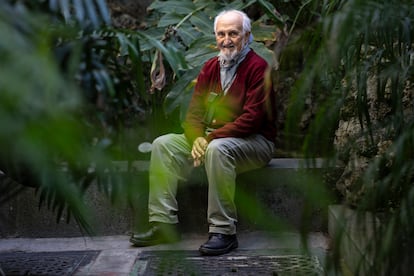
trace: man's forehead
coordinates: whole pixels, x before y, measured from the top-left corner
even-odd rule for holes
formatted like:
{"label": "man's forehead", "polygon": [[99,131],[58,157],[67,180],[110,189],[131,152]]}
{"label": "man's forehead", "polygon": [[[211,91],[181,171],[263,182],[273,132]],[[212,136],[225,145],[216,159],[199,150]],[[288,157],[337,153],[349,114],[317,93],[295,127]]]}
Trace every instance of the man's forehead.
{"label": "man's forehead", "polygon": [[233,27],[242,28],[243,20],[241,15],[237,13],[233,12],[228,12],[230,13],[227,13],[218,18],[217,23],[217,27],[222,27],[227,28],[231,26]]}

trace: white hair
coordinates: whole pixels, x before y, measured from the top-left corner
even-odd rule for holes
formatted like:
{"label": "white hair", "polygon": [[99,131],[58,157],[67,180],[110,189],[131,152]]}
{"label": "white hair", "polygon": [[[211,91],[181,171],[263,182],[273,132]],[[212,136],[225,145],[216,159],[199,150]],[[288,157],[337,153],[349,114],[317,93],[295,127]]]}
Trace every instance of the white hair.
{"label": "white hair", "polygon": [[238,10],[233,9],[231,10],[226,10],[222,11],[215,17],[214,24],[214,32],[216,32],[217,22],[222,16],[228,13],[235,13],[240,15],[241,17],[242,15],[242,24],[243,32],[251,32],[251,21],[247,14],[243,12]]}

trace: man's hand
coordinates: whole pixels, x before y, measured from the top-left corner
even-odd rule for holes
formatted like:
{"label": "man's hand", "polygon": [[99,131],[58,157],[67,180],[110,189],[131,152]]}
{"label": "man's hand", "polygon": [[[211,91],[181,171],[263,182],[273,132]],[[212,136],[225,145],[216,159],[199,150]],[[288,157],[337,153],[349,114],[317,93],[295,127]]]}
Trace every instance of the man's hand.
{"label": "man's hand", "polygon": [[201,165],[203,161],[205,152],[207,148],[208,144],[207,140],[203,137],[199,137],[195,139],[193,143],[191,154],[194,161],[194,167],[197,167]]}

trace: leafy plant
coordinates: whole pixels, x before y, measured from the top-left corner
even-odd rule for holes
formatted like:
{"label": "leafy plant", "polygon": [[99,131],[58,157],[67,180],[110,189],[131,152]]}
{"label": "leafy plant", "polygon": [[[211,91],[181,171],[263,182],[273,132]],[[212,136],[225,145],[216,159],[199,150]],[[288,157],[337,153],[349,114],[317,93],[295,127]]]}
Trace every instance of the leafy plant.
{"label": "leafy plant", "polygon": [[[306,66],[293,87],[288,118],[288,128],[292,131],[296,130],[307,99],[312,98],[316,100],[318,106],[304,144],[304,149],[310,156],[321,150],[330,155],[336,163],[338,159],[345,164],[345,172],[337,185],[340,190],[346,203],[363,212],[369,210],[376,215],[381,211],[383,219],[380,225],[370,225],[376,230],[369,250],[374,263],[366,270],[370,274],[406,275],[413,258],[411,250],[414,225],[407,215],[413,213],[412,182],[412,128],[414,115],[412,107],[413,54],[413,3],[409,1],[354,1],[336,1],[335,5],[337,9],[322,14],[314,30],[321,39],[314,52],[307,56]],[[335,143],[337,147],[323,147]],[[315,98],[315,90],[318,94]]]}
{"label": "leafy plant", "polygon": [[[333,1],[255,1],[154,1],[151,6],[146,29],[137,31],[113,29],[110,25],[109,13],[103,0],[74,0],[0,1],[0,56],[2,60],[0,71],[0,169],[18,181],[38,188],[42,203],[57,211],[58,216],[67,209],[86,229],[91,230],[82,197],[94,178],[107,179],[111,160],[132,158],[128,149],[122,147],[132,125],[137,131],[130,136],[141,136],[144,141],[168,130],[167,125],[176,128],[184,115],[193,89],[193,82],[204,61],[217,54],[214,44],[212,20],[219,10],[232,8],[257,10],[253,19],[254,48],[274,66],[273,77],[279,96],[286,99],[286,132],[289,138],[300,132],[300,141],[306,156],[323,155],[350,165],[356,156],[366,162],[352,190],[343,197],[360,210],[383,211],[386,217],[374,238],[372,273],[404,274],[412,261],[413,229],[409,214],[413,213],[412,171],[413,117],[412,105],[414,8],[412,1],[400,0],[384,1],[339,0]],[[355,120],[349,139],[340,143],[336,139],[342,122]],[[2,181],[9,187],[1,187],[0,204],[19,191],[15,183]],[[113,192],[107,185],[104,190]]]}
{"label": "leafy plant", "polygon": [[112,169],[111,161],[128,151],[119,151],[113,146],[122,133],[123,128],[143,113],[149,102],[146,92],[138,40],[135,36],[126,31],[111,29],[109,14],[104,0],[90,1],[4,1],[0,3],[0,33],[4,38],[0,43],[0,55],[2,59],[0,82],[0,119],[3,127],[0,133],[0,168],[3,172],[2,191],[0,202],[4,202],[18,191],[18,183],[37,188],[41,204],[57,212],[58,221],[64,211],[68,212],[68,220],[72,215],[89,233],[93,230],[90,224],[91,217],[83,199],[86,190],[96,178],[105,191],[115,191],[110,185],[116,186],[113,180],[107,181]]}

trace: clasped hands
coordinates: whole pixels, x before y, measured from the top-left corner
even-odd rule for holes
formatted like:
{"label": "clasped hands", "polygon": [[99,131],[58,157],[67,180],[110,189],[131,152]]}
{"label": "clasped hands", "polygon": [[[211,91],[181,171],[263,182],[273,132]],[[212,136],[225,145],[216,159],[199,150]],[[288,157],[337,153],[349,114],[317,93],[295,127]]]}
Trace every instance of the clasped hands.
{"label": "clasped hands", "polygon": [[208,145],[208,141],[203,137],[199,137],[194,140],[191,153],[192,158],[194,167],[198,167],[199,166],[203,163],[204,156]]}

